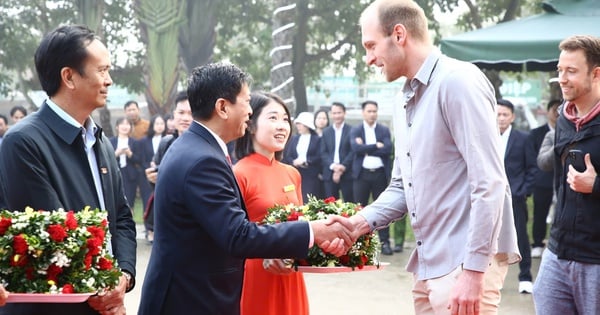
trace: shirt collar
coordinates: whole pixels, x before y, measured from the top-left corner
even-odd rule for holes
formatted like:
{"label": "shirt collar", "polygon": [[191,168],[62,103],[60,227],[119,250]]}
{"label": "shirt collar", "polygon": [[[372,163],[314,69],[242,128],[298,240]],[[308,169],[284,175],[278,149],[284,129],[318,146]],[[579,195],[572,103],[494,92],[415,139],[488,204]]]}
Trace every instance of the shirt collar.
{"label": "shirt collar", "polygon": [[46,102],[51,110],[55,112],[59,117],[71,125],[77,128],[85,128],[87,133],[92,132],[92,134],[95,134],[97,130],[97,127],[91,116],[88,117],[85,122],[85,126],[83,126],[71,116],[50,99],[47,99]]}
{"label": "shirt collar", "polygon": [[226,157],[227,156],[229,155],[226,144],[220,137],[209,128],[201,123],[195,120],[194,121],[194,122],[205,128],[207,130],[208,130],[211,135],[215,138],[219,145]]}
{"label": "shirt collar", "polygon": [[419,69],[413,79],[406,80],[403,90],[404,94],[410,93],[414,94],[420,83],[422,85],[427,85],[431,79],[436,66],[438,61],[442,57],[441,53],[437,49],[433,49]]}
{"label": "shirt collar", "polygon": [[363,119],[363,126],[365,130],[368,129],[375,129],[377,125],[377,122],[374,123],[373,126],[368,125]]}

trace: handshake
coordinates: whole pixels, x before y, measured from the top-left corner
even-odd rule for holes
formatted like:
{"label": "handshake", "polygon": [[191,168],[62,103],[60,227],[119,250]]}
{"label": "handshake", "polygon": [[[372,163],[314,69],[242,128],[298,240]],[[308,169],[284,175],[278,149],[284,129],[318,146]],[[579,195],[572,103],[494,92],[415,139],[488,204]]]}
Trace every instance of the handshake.
{"label": "handshake", "polygon": [[325,252],[329,253],[338,257],[344,255],[352,246],[360,236],[370,232],[370,227],[362,215],[354,215],[349,218],[338,215],[330,215],[327,219],[314,221],[310,222],[314,235],[314,243],[318,246]]}

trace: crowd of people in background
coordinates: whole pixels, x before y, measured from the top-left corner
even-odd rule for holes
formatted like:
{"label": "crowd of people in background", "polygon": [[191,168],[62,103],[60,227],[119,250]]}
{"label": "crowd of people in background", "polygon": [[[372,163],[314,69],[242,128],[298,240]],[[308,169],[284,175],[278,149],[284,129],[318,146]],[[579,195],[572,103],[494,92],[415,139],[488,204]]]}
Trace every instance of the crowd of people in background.
{"label": "crowd of people in background", "polygon": [[[300,112],[294,117],[279,96],[270,93],[250,91],[250,76],[232,64],[217,63],[194,68],[187,90],[178,93],[169,115],[144,118],[137,101],[128,101],[115,121],[116,135],[108,140],[91,118],[92,111],[106,105],[106,91],[111,84],[109,51],[86,26],[63,26],[45,35],[34,59],[47,99],[31,116],[23,105],[10,109],[10,118],[0,114],[0,207],[19,209],[30,206],[41,209],[81,209],[84,201],[107,211],[112,240],[110,245],[123,271],[118,286],[79,305],[10,305],[0,309],[0,314],[18,314],[29,306],[47,314],[124,313],[123,296],[135,286],[135,229],[132,212],[137,198],[141,200],[147,241],[154,246],[142,293],[140,314],[177,313],[197,307],[206,312],[308,314],[308,301],[302,273],[294,273],[279,257],[302,257],[314,243],[339,257],[357,235],[378,230],[382,255],[403,252],[407,216],[411,219],[416,247],[406,269],[414,274],[413,299],[416,313],[497,313],[508,265],[519,262],[519,293],[533,294],[537,314],[600,314],[599,284],[600,270],[599,216],[600,180],[596,171],[600,165],[600,39],[590,36],[571,36],[559,44],[558,78],[564,100],[550,100],[547,105],[547,123],[528,132],[513,129],[514,103],[496,98],[491,83],[474,65],[443,56],[431,43],[423,10],[413,1],[376,0],[363,11],[360,23],[367,64],[381,68],[388,82],[407,77],[393,131],[378,120],[378,101],[365,99],[361,104],[362,121],[352,127],[346,120],[346,105],[336,101],[313,112]],[[356,216],[307,222],[288,222],[274,226],[258,225],[269,207],[278,203],[306,204],[310,195],[320,199],[331,197],[366,206]],[[533,243],[527,229],[528,197],[533,198]],[[532,258],[542,257],[536,280],[531,273]],[[0,302],[4,303],[6,293],[0,285]],[[266,180],[255,181],[257,172]],[[281,290],[262,290],[267,285]]]}

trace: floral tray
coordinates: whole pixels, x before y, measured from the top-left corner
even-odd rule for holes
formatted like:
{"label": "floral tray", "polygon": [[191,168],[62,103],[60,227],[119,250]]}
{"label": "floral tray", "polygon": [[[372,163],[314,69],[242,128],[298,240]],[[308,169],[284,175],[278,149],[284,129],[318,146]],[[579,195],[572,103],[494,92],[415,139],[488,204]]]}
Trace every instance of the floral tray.
{"label": "floral tray", "polygon": [[93,293],[85,293],[63,294],[56,294],[34,293],[9,293],[6,303],[81,303],[86,301]]}
{"label": "floral tray", "polygon": [[382,262],[378,265],[371,265],[363,266],[362,270],[357,267],[353,268],[344,266],[334,267],[327,267],[305,266],[298,266],[297,269],[298,272],[309,273],[331,273],[352,272],[367,271],[382,270],[391,263],[388,262]]}

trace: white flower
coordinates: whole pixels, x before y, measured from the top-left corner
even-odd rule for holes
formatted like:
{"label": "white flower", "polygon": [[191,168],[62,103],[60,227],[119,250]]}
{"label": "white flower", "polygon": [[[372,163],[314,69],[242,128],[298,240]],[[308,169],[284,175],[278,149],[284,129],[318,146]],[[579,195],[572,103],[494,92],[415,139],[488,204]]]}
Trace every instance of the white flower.
{"label": "white flower", "polygon": [[50,261],[50,262],[55,264],[59,267],[61,267],[61,268],[70,266],[70,263],[71,261],[68,256],[65,255],[64,252],[60,251],[56,252],[55,252],[53,256]]}

